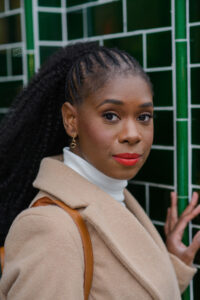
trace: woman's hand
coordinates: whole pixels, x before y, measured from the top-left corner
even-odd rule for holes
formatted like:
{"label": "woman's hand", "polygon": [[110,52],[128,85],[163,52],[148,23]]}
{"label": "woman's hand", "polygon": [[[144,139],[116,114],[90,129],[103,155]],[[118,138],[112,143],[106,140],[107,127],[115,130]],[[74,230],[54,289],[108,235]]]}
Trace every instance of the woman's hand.
{"label": "woman's hand", "polygon": [[197,216],[200,212],[200,205],[197,205],[198,201],[198,193],[196,192],[193,193],[191,201],[178,219],[177,204],[177,196],[175,192],[171,192],[171,205],[168,209],[166,221],[164,228],[165,233],[166,237],[166,244],[168,251],[176,256],[188,265],[191,265],[197,252],[200,248],[200,232],[199,230],[193,239],[191,244],[188,247],[183,244],[182,241],[184,231],[189,222]]}

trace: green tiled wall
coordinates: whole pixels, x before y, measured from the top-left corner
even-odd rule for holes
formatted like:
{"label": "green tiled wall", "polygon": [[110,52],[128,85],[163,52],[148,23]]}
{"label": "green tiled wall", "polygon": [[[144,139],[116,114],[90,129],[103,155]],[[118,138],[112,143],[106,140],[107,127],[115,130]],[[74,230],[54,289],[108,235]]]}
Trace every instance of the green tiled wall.
{"label": "green tiled wall", "polygon": [[[35,71],[44,62],[46,58],[59,48],[68,43],[84,40],[97,41],[102,45],[119,48],[127,51],[137,59],[149,75],[152,81],[154,90],[155,122],[155,136],[151,153],[144,167],[134,179],[130,181],[129,188],[149,215],[164,240],[163,226],[165,221],[166,210],[169,204],[169,192],[177,189],[177,176],[176,155],[177,151],[176,130],[176,86],[174,20],[174,0],[84,0],[33,0],[34,42],[34,48],[32,52],[35,58]],[[21,0],[0,0],[0,91],[1,95],[0,106],[0,121],[14,97],[26,82],[28,77],[25,34],[21,27],[24,22],[24,8]],[[200,91],[199,87],[200,69],[200,0],[185,0],[187,4],[187,32],[188,54],[187,62],[188,68],[188,104],[189,132],[188,138],[189,168],[189,197],[194,189],[200,192],[200,138],[199,134],[200,116]],[[198,271],[190,288],[190,300],[196,300],[200,298],[200,270]],[[190,239],[200,227],[200,217],[197,217],[189,227]],[[199,270],[200,266],[200,253],[195,260],[195,264]]]}

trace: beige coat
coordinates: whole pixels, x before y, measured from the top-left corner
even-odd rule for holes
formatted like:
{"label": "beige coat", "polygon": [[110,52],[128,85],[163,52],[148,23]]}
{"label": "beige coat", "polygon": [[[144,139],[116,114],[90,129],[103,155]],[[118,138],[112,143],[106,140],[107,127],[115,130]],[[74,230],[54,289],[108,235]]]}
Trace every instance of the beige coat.
{"label": "beige coat", "polygon": [[[110,196],[66,166],[56,158],[46,158],[42,161],[39,173],[33,185],[41,190],[34,200],[46,196],[58,198],[73,208],[79,209],[88,227],[92,241],[94,256],[94,275],[89,300],[147,300],[151,299],[164,300],[181,300],[178,282],[181,290],[185,289],[195,272],[194,268],[188,267],[177,258],[168,253],[159,235],[149,219],[140,206],[126,189],[125,194],[126,208]],[[5,246],[6,255],[4,272],[0,282],[1,300],[83,300],[84,259],[81,240],[77,229],[70,216],[58,207],[49,206],[30,208],[21,213],[16,219],[10,229]]]}

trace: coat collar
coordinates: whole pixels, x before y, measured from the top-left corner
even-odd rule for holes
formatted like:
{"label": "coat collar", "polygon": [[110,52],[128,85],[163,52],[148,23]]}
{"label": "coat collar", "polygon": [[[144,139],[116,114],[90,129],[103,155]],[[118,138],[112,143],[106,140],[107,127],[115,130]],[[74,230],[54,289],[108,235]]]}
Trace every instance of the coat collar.
{"label": "coat collar", "polygon": [[110,196],[98,187],[91,183],[68,167],[64,165],[61,156],[56,158],[46,158],[42,160],[40,169],[37,177],[33,184],[37,188],[61,200],[73,208],[85,208],[82,212],[84,219],[90,223],[96,230],[113,253],[129,271],[151,295],[153,299],[180,299],[177,281],[173,270],[165,247],[153,225],[135,199],[130,194],[126,189],[125,194],[125,201],[127,208],[123,206]]}

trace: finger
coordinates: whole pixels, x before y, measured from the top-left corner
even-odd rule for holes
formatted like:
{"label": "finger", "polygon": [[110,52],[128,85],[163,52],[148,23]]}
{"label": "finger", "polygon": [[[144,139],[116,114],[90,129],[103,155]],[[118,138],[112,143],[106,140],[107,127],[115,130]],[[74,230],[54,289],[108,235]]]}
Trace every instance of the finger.
{"label": "finger", "polygon": [[198,231],[195,235],[191,244],[188,248],[187,251],[187,255],[189,259],[190,257],[190,261],[187,263],[190,264],[192,263],[197,252],[200,248],[200,231]]}
{"label": "finger", "polygon": [[177,194],[175,192],[171,192],[170,197],[171,195],[171,222],[170,227],[171,227],[170,229],[172,230],[177,222],[178,218],[177,205]]}
{"label": "finger", "polygon": [[198,199],[199,197],[197,192],[193,192],[191,200],[189,204],[186,208],[182,214],[182,216],[183,216],[191,212],[197,204],[198,203]]}
{"label": "finger", "polygon": [[182,235],[185,229],[189,222],[193,219],[198,215],[199,215],[200,211],[200,205],[198,205],[192,212],[184,216],[181,216],[177,224],[176,223],[175,234],[177,234]]}
{"label": "finger", "polygon": [[166,221],[164,227],[164,231],[166,236],[169,234],[170,230],[169,231],[170,217],[170,208],[168,208],[167,211]]}

